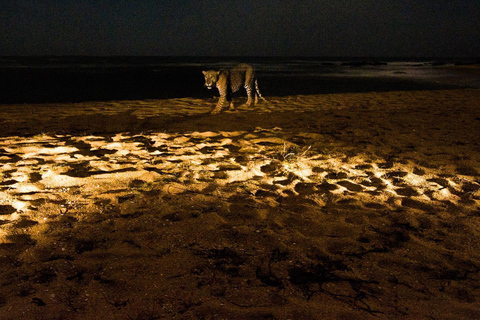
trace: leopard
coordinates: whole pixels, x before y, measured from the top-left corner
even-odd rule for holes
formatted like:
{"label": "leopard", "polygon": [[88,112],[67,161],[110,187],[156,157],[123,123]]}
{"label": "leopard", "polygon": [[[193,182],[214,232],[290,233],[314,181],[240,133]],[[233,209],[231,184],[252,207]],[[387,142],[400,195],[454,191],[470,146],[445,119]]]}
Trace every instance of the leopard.
{"label": "leopard", "polygon": [[220,96],[216,106],[211,113],[216,114],[220,112],[225,104],[228,102],[229,110],[234,111],[235,107],[232,98],[232,93],[238,92],[242,85],[245,89],[247,94],[247,101],[243,106],[250,106],[254,103],[257,104],[259,98],[265,101],[267,101],[260,93],[257,80],[255,76],[255,72],[252,66],[248,64],[243,63],[237,65],[230,69],[214,70],[202,71],[205,78],[205,87],[211,90],[214,86],[218,89]]}

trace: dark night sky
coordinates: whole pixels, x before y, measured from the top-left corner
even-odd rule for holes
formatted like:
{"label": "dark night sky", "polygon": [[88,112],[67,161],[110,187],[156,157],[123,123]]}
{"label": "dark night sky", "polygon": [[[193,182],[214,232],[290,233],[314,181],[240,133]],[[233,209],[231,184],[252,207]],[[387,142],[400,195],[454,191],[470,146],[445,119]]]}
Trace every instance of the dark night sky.
{"label": "dark night sky", "polygon": [[30,0],[0,0],[0,55],[176,55],[199,56],[211,55],[236,56],[386,56],[480,57],[480,0],[472,0],[261,0],[225,1],[213,0]]}

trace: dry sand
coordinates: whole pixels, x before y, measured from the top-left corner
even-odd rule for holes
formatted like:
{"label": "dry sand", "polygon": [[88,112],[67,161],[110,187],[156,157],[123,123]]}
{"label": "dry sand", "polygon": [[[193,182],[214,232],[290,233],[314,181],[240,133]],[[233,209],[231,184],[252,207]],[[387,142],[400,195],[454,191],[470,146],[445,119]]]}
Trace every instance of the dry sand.
{"label": "dry sand", "polygon": [[480,319],[480,90],[461,89],[457,90],[269,97],[270,103],[210,116],[215,100],[187,99],[79,103],[75,104],[0,106],[0,319],[450,319]]}

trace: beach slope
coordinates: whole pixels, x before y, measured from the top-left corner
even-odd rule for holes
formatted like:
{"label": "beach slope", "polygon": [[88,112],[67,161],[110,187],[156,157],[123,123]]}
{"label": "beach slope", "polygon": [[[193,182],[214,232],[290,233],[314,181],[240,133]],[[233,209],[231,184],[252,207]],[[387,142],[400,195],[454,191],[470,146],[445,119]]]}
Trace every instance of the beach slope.
{"label": "beach slope", "polygon": [[269,103],[210,116],[216,100],[182,99],[0,106],[0,319],[425,319],[480,319],[480,89],[448,90],[268,97]]}

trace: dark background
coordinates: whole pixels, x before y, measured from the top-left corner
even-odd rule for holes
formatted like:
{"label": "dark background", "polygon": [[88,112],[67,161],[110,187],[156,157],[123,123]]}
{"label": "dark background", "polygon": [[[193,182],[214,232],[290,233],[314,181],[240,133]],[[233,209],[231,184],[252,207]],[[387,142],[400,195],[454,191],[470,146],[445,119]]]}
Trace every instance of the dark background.
{"label": "dark background", "polygon": [[438,57],[470,57],[479,55],[480,31],[479,25],[480,1],[476,0],[361,0],[266,0],[262,1],[250,0],[221,1],[215,0],[101,0],[1,0],[0,5],[0,56],[23,55],[66,55],[121,56],[143,55],[152,56],[294,56],[403,57],[407,56]]}

